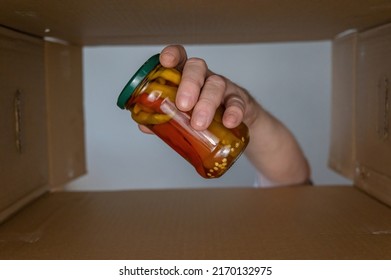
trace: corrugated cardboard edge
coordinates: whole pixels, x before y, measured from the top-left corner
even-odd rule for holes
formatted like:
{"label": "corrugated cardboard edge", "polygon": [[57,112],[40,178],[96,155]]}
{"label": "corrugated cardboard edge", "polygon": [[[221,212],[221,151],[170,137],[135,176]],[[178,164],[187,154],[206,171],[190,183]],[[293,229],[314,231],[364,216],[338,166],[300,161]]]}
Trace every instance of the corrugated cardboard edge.
{"label": "corrugated cardboard edge", "polygon": [[82,63],[82,47],[68,44],[62,41],[56,41],[52,40],[45,40],[45,64],[48,123],[49,176],[49,184],[51,189],[61,189],[62,185],[86,173],[85,147],[84,136],[83,90]]}
{"label": "corrugated cardboard edge", "polygon": [[328,166],[338,173],[350,179],[354,179],[355,159],[355,105],[356,83],[356,71],[357,33],[353,29],[348,32],[344,32],[337,36],[333,42],[332,51],[332,103],[331,128]]}

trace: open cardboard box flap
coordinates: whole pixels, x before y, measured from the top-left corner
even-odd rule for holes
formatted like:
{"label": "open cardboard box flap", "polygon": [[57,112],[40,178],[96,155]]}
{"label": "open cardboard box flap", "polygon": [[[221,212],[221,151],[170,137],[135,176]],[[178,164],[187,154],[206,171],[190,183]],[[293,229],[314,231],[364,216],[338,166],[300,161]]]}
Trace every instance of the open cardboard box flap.
{"label": "open cardboard box flap", "polygon": [[152,0],[147,1],[109,0],[69,0],[65,2],[37,0],[2,0],[0,8],[0,24],[41,37],[49,36],[80,45],[130,44],[163,44],[180,43],[193,44],[267,42],[276,41],[329,40],[339,33],[352,28],[361,31],[386,23],[390,20],[390,4],[388,0],[323,0],[319,1],[307,0],[294,1],[290,0],[261,1],[247,0],[220,0],[214,1],[204,0],[192,1],[172,0],[168,1]]}
{"label": "open cardboard box flap", "polygon": [[[303,1],[251,2],[255,7],[234,1],[200,2],[200,6],[190,8],[181,1],[169,7],[158,0],[129,11],[129,1],[101,1],[99,6],[93,1],[44,2],[13,1],[2,1],[0,12],[1,24],[34,36],[1,28],[0,41],[1,60],[4,89],[0,105],[3,111],[11,116],[0,129],[3,134],[1,163],[8,163],[0,171],[2,181],[0,204],[0,220],[5,220],[0,227],[0,258],[5,259],[289,259],[383,259],[391,257],[391,162],[389,129],[390,115],[389,93],[391,25],[369,28],[390,20],[388,0],[356,1],[352,6],[350,1]],[[268,189],[221,189],[73,193],[54,191],[57,186],[85,173],[82,98],[81,45],[108,43],[165,43],[174,39],[183,43],[250,42],[329,39],[339,32],[351,28],[359,31],[335,39],[333,46],[333,113],[330,155],[330,167],[354,180],[354,186],[299,187]],[[21,133],[14,129],[27,115],[35,121]],[[65,40],[52,43],[40,39],[48,35]],[[255,9],[265,14],[248,17]],[[167,19],[153,16],[166,11]],[[208,16],[204,11],[214,11],[215,18]],[[240,16],[223,18],[234,11]],[[65,135],[72,135],[72,141],[64,141]]]}
{"label": "open cardboard box flap", "polygon": [[359,33],[354,33],[336,38],[333,45],[333,78],[332,127],[329,163],[332,168],[343,175],[354,180],[354,184],[387,204],[391,206],[391,138],[390,134],[391,112],[390,86],[391,70],[391,23],[374,29]]}
{"label": "open cardboard box flap", "polygon": [[47,191],[55,189],[59,186],[85,173],[85,159],[82,84],[82,62],[81,47],[77,46],[45,42],[41,39],[5,28],[0,27],[0,84],[2,91],[0,98],[0,109],[5,117],[0,127],[1,136],[0,141],[1,146],[0,159],[0,177],[2,181],[0,188],[0,222],[30,201],[35,199]]}

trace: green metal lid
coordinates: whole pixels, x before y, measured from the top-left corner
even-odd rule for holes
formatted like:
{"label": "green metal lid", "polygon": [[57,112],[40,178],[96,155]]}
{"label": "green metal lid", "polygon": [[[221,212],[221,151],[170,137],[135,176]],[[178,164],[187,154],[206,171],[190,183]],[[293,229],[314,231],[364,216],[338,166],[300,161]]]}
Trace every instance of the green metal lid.
{"label": "green metal lid", "polygon": [[144,79],[160,62],[159,63],[159,58],[160,54],[156,54],[147,60],[139,69],[133,76],[126,85],[120,94],[117,101],[117,106],[121,108],[121,109],[125,109],[125,106],[127,102],[137,87]]}

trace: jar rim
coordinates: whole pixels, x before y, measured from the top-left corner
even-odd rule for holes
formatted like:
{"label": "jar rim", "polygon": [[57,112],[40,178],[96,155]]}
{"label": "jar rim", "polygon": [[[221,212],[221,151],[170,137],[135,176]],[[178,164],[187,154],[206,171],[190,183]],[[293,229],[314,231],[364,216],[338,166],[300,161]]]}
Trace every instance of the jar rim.
{"label": "jar rim", "polygon": [[121,109],[125,109],[126,108],[126,104],[129,99],[135,90],[138,86],[153,69],[160,63],[159,60],[160,54],[158,53],[149,58],[137,71],[131,78],[125,86],[118,97],[117,104],[117,106],[121,108]]}

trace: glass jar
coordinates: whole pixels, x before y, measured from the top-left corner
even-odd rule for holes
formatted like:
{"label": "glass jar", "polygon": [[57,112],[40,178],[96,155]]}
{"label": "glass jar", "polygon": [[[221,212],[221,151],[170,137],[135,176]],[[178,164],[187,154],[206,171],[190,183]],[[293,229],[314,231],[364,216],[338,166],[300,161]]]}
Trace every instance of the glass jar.
{"label": "glass jar", "polygon": [[223,104],[218,108],[211,124],[206,130],[195,130],[190,124],[191,112],[183,112],[176,108],[175,101],[177,89],[181,79],[181,72],[175,69],[163,67],[159,62],[159,53],[149,59],[134,75],[126,85],[119,96],[117,104],[120,108],[129,110],[134,121],[147,127],[190,163],[203,178],[217,178],[225,173],[243,152],[249,141],[249,132],[247,126],[243,123],[232,129],[227,128],[221,123],[224,110]]}

